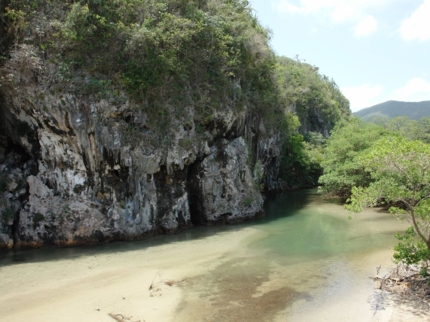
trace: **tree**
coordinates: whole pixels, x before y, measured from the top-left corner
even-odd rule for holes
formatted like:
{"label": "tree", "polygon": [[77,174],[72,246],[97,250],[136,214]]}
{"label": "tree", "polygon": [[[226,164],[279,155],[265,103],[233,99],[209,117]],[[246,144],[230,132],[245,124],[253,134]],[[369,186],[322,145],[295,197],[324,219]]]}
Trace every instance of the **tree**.
{"label": "tree", "polygon": [[423,117],[418,121],[420,126],[420,134],[418,138],[420,140],[426,143],[430,143],[430,117]]}
{"label": "tree", "polygon": [[[375,206],[379,204],[388,204],[390,212],[397,215],[403,214],[411,221],[415,232],[428,249],[422,253],[421,259],[430,259],[430,146],[420,141],[411,141],[399,136],[384,138],[373,144],[371,148],[357,160],[371,174],[372,182],[367,186],[353,186],[350,201],[346,208],[354,212],[360,212],[364,207]],[[410,238],[405,235],[410,243]]]}
{"label": "tree", "polygon": [[420,140],[428,143],[428,140],[425,140],[425,136],[426,124],[425,117],[419,121],[411,119],[406,116],[400,116],[390,119],[387,117],[376,117],[372,118],[371,122],[379,125],[393,132],[397,132],[406,138],[410,140]]}
{"label": "tree", "polygon": [[327,141],[321,133],[313,132],[309,132],[304,136],[296,132],[300,124],[298,117],[293,113],[287,113],[283,123],[283,133],[284,135],[281,155],[282,155],[280,166],[280,176],[286,183],[288,188],[296,188],[313,187],[316,185],[322,170],[320,164],[322,157],[323,144]]}
{"label": "tree", "polygon": [[308,130],[305,125],[308,120],[310,115],[316,110],[324,122],[330,124],[330,128],[338,121],[350,115],[349,102],[343,95],[335,82],[319,72],[319,68],[298,60],[294,60],[286,57],[277,57],[276,62],[276,66],[274,74],[280,98],[288,109],[293,109],[299,117],[301,124],[300,132],[303,134]]}
{"label": "tree", "polygon": [[357,162],[357,158],[368,149],[378,140],[383,136],[392,135],[392,133],[378,125],[367,123],[357,118],[353,118],[346,122],[339,122],[333,130],[329,139],[327,140],[326,147],[323,153],[321,165],[323,169],[323,173],[318,182],[323,185],[319,190],[326,194],[338,195],[345,198],[349,197],[353,186],[366,186],[371,182],[371,178],[370,174],[361,163]]}

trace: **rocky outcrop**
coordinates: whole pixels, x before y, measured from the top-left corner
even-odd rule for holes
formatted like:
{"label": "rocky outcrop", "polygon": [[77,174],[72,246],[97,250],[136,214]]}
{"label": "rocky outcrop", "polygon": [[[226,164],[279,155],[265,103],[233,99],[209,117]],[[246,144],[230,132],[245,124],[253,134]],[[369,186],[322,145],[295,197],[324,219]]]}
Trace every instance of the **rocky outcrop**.
{"label": "rocky outcrop", "polygon": [[321,110],[313,106],[308,109],[306,116],[300,118],[301,125],[300,128],[300,133],[305,134],[311,132],[321,133],[325,138],[329,137],[330,130],[332,129],[334,125],[332,122],[328,122],[323,116]]}
{"label": "rocky outcrop", "polygon": [[37,50],[29,46],[22,46],[16,50],[1,71],[3,79],[0,89],[1,132],[0,157],[2,182],[0,192],[0,247],[87,244],[118,240],[134,240],[161,233],[174,233],[197,224],[229,223],[251,218],[263,212],[263,198],[259,189],[279,189],[283,183],[278,180],[279,162],[279,136],[264,127],[263,121],[246,108],[239,110],[232,105],[213,112],[211,119],[203,124],[196,122],[194,107],[184,107],[183,115],[172,115],[168,127],[159,133],[155,133],[146,113],[135,108],[124,94],[121,100],[104,99],[81,95],[56,87],[53,81],[56,70],[47,62],[41,60]]}
{"label": "rocky outcrop", "polygon": [[322,134],[326,138],[328,138],[331,130],[334,126],[334,120],[327,119],[327,117],[324,117],[323,113],[320,109],[313,105],[307,106],[306,105],[306,109],[298,109],[296,104],[290,104],[290,110],[295,113],[296,113],[299,118],[300,124],[298,131],[303,135],[306,135],[307,133],[314,132]]}
{"label": "rocky outcrop", "polygon": [[[28,197],[28,189],[24,178],[29,175],[35,170],[34,163],[25,153],[15,153],[15,151],[8,152],[2,147],[0,147],[0,248],[12,248],[14,243],[14,235],[16,235],[16,230],[14,229],[18,223],[16,215],[22,209],[22,205]],[[5,138],[0,138],[4,141]]]}
{"label": "rocky outcrop", "polygon": [[189,181],[194,223],[203,224],[220,222],[234,222],[253,217],[258,213],[262,211],[263,201],[262,196],[256,188],[256,184],[253,179],[247,163],[249,155],[247,147],[242,137],[229,141],[222,138],[216,145],[212,146],[210,155],[194,165],[190,173],[190,179]]}

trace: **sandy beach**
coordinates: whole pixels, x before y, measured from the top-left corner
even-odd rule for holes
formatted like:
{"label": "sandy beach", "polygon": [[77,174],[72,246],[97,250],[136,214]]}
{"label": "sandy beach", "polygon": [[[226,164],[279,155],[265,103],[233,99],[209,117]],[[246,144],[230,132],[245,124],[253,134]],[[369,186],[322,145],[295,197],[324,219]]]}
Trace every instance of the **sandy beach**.
{"label": "sandy beach", "polygon": [[[375,266],[382,264],[381,277],[391,268],[392,246],[374,250],[365,248],[361,251],[341,251],[336,255],[325,256],[316,251],[314,255],[296,253],[292,256],[283,257],[269,248],[261,247],[269,235],[279,231],[281,235],[294,233],[284,230],[295,225],[293,221],[288,221],[282,229],[283,222],[274,222],[271,226],[233,227],[227,231],[220,231],[203,237],[172,241],[174,236],[161,236],[161,242],[143,244],[121,243],[71,251],[71,256],[46,257],[35,255],[32,260],[18,261],[0,268],[0,321],[28,322],[89,321],[112,322],[116,321],[108,314],[120,314],[128,321],[152,322],[243,321],[249,322],[272,321],[278,322],[303,321],[376,321],[381,322],[430,321],[428,304],[411,301],[374,289],[373,279],[368,278],[375,275]],[[378,229],[398,229],[396,222],[388,221],[389,225],[374,225],[375,221],[382,222],[384,214],[368,212],[356,220],[351,227],[362,229],[351,231],[347,237],[355,242],[364,237],[364,245],[368,245],[366,240],[381,233]],[[325,229],[329,218],[317,219],[324,214],[317,213],[308,223],[308,227]],[[344,218],[339,206],[327,205],[330,215]],[[293,236],[289,239],[298,243],[288,245],[288,249],[301,246],[308,241],[299,240]],[[323,241],[336,248],[337,239],[327,239]],[[67,252],[71,249],[56,249],[55,253]]]}
{"label": "sandy beach", "polygon": [[[233,233],[222,233],[200,240],[182,242],[152,247],[139,251],[124,252],[119,256],[107,256],[80,257],[76,259],[13,265],[0,268],[0,321],[30,321],[35,322],[58,321],[115,321],[107,314],[112,313],[132,317],[132,321],[158,322],[175,320],[175,313],[180,302],[182,293],[180,286],[181,281],[203,273],[222,263],[224,254],[235,250],[251,236],[257,233],[254,228],[246,228]],[[154,288],[149,290],[152,283]],[[173,282],[172,286],[167,285]]]}

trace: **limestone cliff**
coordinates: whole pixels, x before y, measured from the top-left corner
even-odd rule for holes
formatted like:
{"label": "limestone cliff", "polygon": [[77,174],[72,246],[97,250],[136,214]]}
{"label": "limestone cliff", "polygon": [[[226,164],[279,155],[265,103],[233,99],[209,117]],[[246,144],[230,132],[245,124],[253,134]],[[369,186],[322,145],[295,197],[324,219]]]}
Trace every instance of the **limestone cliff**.
{"label": "limestone cliff", "polygon": [[[0,27],[8,33],[0,42],[0,247],[91,244],[116,240],[132,240],[163,233],[169,234],[200,224],[231,223],[255,217],[263,211],[262,190],[280,190],[286,185],[280,176],[281,159],[290,157],[282,147],[287,137],[297,129],[286,121],[292,101],[299,105],[302,111],[312,110],[309,118],[302,112],[302,131],[318,131],[326,135],[335,122],[349,109],[335,100],[336,88],[324,93],[325,102],[309,94],[316,89],[326,88],[325,80],[312,69],[306,73],[314,86],[304,88],[307,78],[294,85],[291,68],[304,68],[300,65],[289,65],[276,74],[277,60],[268,43],[270,35],[257,21],[247,1],[118,0],[94,1],[36,1],[14,0],[0,8]],[[306,93],[306,100],[301,101],[302,93]],[[282,172],[295,171],[293,166]]]}
{"label": "limestone cliff", "polygon": [[[4,216],[0,226],[0,243],[3,247],[26,246],[85,244],[114,240],[133,240],[160,233],[173,233],[197,224],[227,223],[252,218],[263,211],[263,199],[258,187],[265,183],[270,190],[278,187],[277,169],[279,154],[279,139],[277,134],[266,130],[262,120],[249,114],[246,109],[239,112],[228,108],[216,114],[206,127],[197,131],[193,117],[194,109],[190,107],[185,116],[178,116],[165,132],[170,144],[158,147],[150,142],[154,137],[150,130],[139,131],[139,136],[128,137],[123,128],[126,123],[124,116],[131,112],[132,107],[128,100],[119,105],[106,100],[94,101],[65,92],[53,93],[46,88],[49,66],[35,56],[29,61],[23,56],[36,49],[25,47],[16,50],[3,68],[3,74],[10,78],[0,86],[0,106],[2,118],[2,141],[0,151],[1,172],[3,177],[2,210],[8,217]],[[144,130],[146,116],[142,112],[138,120]],[[26,59],[26,68],[22,70],[22,59]],[[253,172],[255,163],[260,168]]]}

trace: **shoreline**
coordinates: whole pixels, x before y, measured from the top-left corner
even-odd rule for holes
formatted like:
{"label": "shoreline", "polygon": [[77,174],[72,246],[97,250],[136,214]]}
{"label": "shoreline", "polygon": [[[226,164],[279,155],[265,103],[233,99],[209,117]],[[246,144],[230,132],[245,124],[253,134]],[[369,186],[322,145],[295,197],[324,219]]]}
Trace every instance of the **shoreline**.
{"label": "shoreline", "polygon": [[366,280],[366,285],[360,288],[347,289],[344,294],[338,294],[335,298],[327,296],[319,301],[312,301],[300,300],[296,302],[279,315],[275,322],[326,321],[338,321],[361,322],[365,321],[386,322],[426,322],[430,321],[430,317],[427,317],[430,307],[428,304],[413,301],[401,295],[378,289],[375,288],[373,278],[375,274],[375,263],[381,264],[382,268],[380,273],[381,277],[393,269],[394,265],[391,260],[391,250],[381,250],[366,255],[365,257],[355,256],[355,258],[351,258],[349,264],[354,265],[355,261],[367,267],[360,275],[361,279]]}
{"label": "shoreline", "polygon": [[[203,273],[209,269],[223,262],[223,255],[235,250],[259,231],[253,228],[245,228],[234,232],[220,233],[206,238],[204,243],[194,240],[150,247],[140,250],[129,251],[121,255],[121,262],[116,262],[113,256],[85,256],[75,259],[10,265],[0,269],[0,309],[4,320],[41,322],[52,321],[115,321],[108,313],[118,314],[147,322],[171,321],[182,298],[183,292],[177,285],[181,281]],[[166,283],[173,281],[171,287]],[[151,283],[153,288],[149,290]]]}
{"label": "shoreline", "polygon": [[[238,321],[258,322],[263,321],[288,322],[293,321],[376,321],[380,322],[409,321],[424,321],[410,309],[410,303],[394,302],[390,296],[375,289],[370,277],[375,275],[375,266],[382,264],[381,277],[391,265],[392,247],[386,242],[376,248],[372,246],[403,225],[394,221],[384,221],[388,215],[369,211],[358,217],[355,222],[348,221],[339,205],[321,204],[317,197],[293,218],[284,217],[262,225],[233,227],[222,231],[201,230],[198,234],[185,234],[176,240],[162,238],[146,243],[117,243],[106,247],[68,248],[38,252],[26,262],[18,262],[0,267],[0,307],[2,319],[20,322],[81,321],[113,322],[116,314],[141,322]],[[300,248],[322,231],[324,238],[316,241],[325,245],[316,252],[314,248]],[[345,234],[338,238],[341,231]]]}

